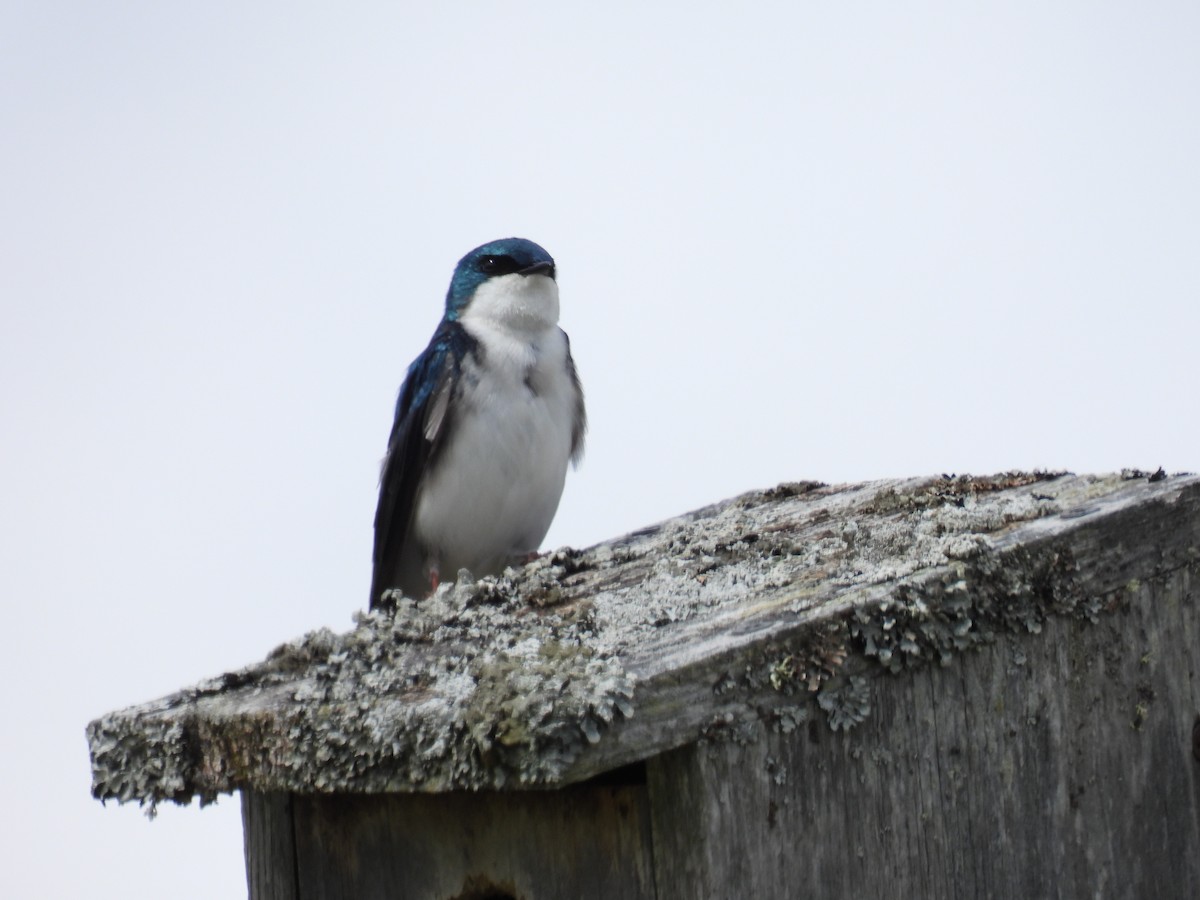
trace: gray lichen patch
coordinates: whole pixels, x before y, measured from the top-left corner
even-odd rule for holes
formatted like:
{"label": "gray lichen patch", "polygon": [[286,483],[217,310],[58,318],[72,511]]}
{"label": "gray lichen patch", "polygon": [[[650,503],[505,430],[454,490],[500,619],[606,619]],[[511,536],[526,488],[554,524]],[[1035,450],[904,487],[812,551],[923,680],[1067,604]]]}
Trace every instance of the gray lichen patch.
{"label": "gray lichen patch", "polygon": [[850,634],[861,653],[892,672],[933,661],[946,666],[956,654],[1008,633],[1038,633],[1048,615],[1072,615],[1094,621],[1102,601],[1078,587],[1078,567],[1068,547],[1036,553],[1013,551],[1003,555],[977,554],[970,561],[954,561],[936,576],[898,586],[892,596],[872,607],[859,607],[848,621]]}
{"label": "gray lichen patch", "polygon": [[[932,504],[930,498],[944,495],[923,485],[915,496],[891,487],[875,499],[875,508],[888,511],[887,524],[870,536],[851,519],[841,533],[853,535],[836,579],[844,581],[889,582],[893,586],[884,598],[854,605],[852,613],[829,624],[826,649],[777,655],[765,665],[773,688],[790,696],[794,684],[809,686],[834,731],[852,728],[870,712],[870,679],[854,674],[847,677],[827,642],[848,649],[853,671],[876,677],[881,669],[892,674],[934,662],[945,667],[960,653],[1003,636],[1039,634],[1049,616],[1065,616],[1096,623],[1101,612],[1123,601],[1110,582],[1105,593],[1095,592],[1067,541],[1002,547],[994,540],[1012,525],[1061,512],[1053,493],[1021,494],[983,505],[969,493],[954,492],[954,503]],[[1114,479],[1080,478],[1063,493],[1075,509],[1082,500],[1111,496]],[[749,673],[740,683],[762,710],[761,685]],[[1176,565],[1195,564],[1195,554],[1187,543],[1177,547]],[[740,684],[731,678],[726,693]],[[1092,534],[1092,554],[1099,550]],[[853,569],[850,581],[841,575]]]}
{"label": "gray lichen patch", "polygon": [[[1048,615],[1070,616],[1093,621],[1112,599],[1095,590],[1090,573],[1082,573],[1068,541],[1050,542],[1038,524],[1074,509],[1102,498],[1115,509],[1131,499],[1116,500],[1119,479],[1008,473],[988,479],[964,477],[889,484],[866,499],[843,493],[840,503],[825,503],[807,518],[790,513],[761,521],[746,518],[757,507],[752,497],[714,515],[696,539],[686,533],[700,523],[680,519],[661,529],[673,549],[686,551],[667,562],[697,581],[687,549],[700,546],[708,580],[723,565],[726,577],[700,586],[679,579],[668,589],[662,561],[653,569],[654,600],[631,607],[618,601],[634,589],[627,587],[597,598],[598,610],[611,602],[616,609],[664,627],[676,642],[689,628],[703,638],[705,615],[724,626],[721,636],[702,643],[710,654],[740,634],[770,635],[780,616],[765,624],[750,622],[756,610],[775,614],[784,598],[794,598],[788,607],[799,616],[821,610],[821,620],[782,642],[773,640],[747,656],[744,668],[715,673],[713,695],[721,700],[724,718],[702,726],[706,739],[720,733],[719,723],[743,721],[733,704],[739,697],[769,723],[777,707],[763,696],[767,685],[782,698],[809,693],[835,729],[848,729],[870,711],[870,677],[933,663],[948,665],[958,654],[1007,634],[1038,634]],[[735,542],[720,536],[741,529],[754,539]],[[760,555],[745,556],[765,532],[769,536]],[[682,658],[692,641],[682,640],[683,650],[661,650]],[[814,575],[824,576],[820,590],[810,589]],[[1060,531],[1071,514],[1048,526]],[[713,545],[726,551],[724,558],[714,559]]]}
{"label": "gray lichen patch", "polygon": [[[1053,496],[1015,490],[1058,477],[1037,474],[981,479],[964,477],[826,489],[815,486],[797,494],[777,491],[746,495],[698,516],[670,520],[630,546],[643,561],[640,580],[602,587],[592,597],[601,645],[620,655],[632,644],[656,644],[665,634],[673,645],[690,620],[700,629],[718,622],[727,634],[736,635],[758,611],[772,612],[785,598],[792,613],[802,613],[827,601],[831,586],[851,591],[875,585],[895,585],[917,573],[987,553],[995,536],[1018,524],[1059,512]],[[807,666],[805,678],[811,683],[813,666]]]}
{"label": "gray lichen patch", "polygon": [[835,688],[829,687],[821,691],[818,697],[818,705],[827,714],[829,726],[833,730],[847,730],[865,720],[870,711],[870,692],[868,680],[860,676],[851,676]]}
{"label": "gray lichen patch", "polygon": [[[501,577],[472,581],[467,573],[426,600],[395,597],[394,609],[357,614],[353,629],[339,635],[324,629],[280,646],[261,663],[208,681],[157,702],[107,715],[88,725],[96,797],[143,802],[205,800],[237,788],[307,792],[437,791],[550,786],[578,780],[695,740],[748,736],[764,723],[785,733],[818,715],[834,730],[849,729],[877,704],[878,677],[953,658],[1001,635],[1035,636],[1048,615],[1097,618],[1130,579],[1199,560],[1194,524],[1200,478],[1147,480],[1008,473],[990,478],[935,478],[836,486],[799,483],[741,496],[583,551],[560,549]],[[1108,544],[1133,526],[1138,536],[1116,558]]]}
{"label": "gray lichen patch", "polygon": [[[324,629],[275,649],[262,666],[202,684],[153,709],[142,708],[104,717],[89,725],[96,797],[143,801],[209,799],[217,792],[250,782],[288,790],[333,791],[438,790],[544,784],[553,781],[586,744],[595,742],[613,720],[632,714],[632,684],[617,659],[588,645],[590,616],[532,612],[510,579],[477,583],[464,580],[419,603],[401,597],[394,613],[378,611],[358,615],[355,629],[338,636]],[[184,718],[163,714],[185,709],[203,743],[189,748]],[[236,696],[221,691],[236,684]]]}

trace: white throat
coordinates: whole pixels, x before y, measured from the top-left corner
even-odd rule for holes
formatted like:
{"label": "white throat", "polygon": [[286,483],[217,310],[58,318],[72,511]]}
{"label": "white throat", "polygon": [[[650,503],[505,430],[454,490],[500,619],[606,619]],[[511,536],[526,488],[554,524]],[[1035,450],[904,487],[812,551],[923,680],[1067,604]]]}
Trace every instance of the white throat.
{"label": "white throat", "polygon": [[526,276],[514,273],[490,278],[477,288],[471,301],[460,316],[460,321],[471,330],[470,325],[490,326],[517,335],[536,335],[557,324],[559,316],[559,296],[556,281],[545,275],[537,274]]}

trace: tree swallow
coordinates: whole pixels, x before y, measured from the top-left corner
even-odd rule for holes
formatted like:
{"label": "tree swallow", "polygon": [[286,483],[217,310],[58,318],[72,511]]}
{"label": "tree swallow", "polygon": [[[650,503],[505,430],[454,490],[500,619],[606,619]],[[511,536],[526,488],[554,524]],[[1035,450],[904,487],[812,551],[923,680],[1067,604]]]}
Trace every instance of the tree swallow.
{"label": "tree swallow", "polygon": [[375,523],[371,609],[381,605],[383,593],[393,587],[420,599],[464,567],[476,575],[494,574],[535,554],[551,523],[561,496],[568,462],[578,463],[582,454],[586,424],[584,398],[565,334],[558,326],[559,298],[554,259],[540,246],[526,239],[508,238],[481,245],[458,261],[446,298],[444,315],[426,349],[413,361],[401,386],[382,474]]}

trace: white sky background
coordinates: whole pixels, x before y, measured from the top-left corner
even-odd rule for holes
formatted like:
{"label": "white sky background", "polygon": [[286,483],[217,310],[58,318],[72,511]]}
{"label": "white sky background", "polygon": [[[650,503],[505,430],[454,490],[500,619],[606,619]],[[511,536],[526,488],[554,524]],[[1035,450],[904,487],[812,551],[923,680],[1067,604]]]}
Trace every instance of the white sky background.
{"label": "white sky background", "polygon": [[433,332],[454,262],[476,243],[511,234],[538,240],[558,259],[564,318],[587,393],[592,427],[583,468],[571,477],[546,546],[589,544],[751,488],[808,477],[827,481],[1024,467],[1197,469],[1196,354],[1200,314],[1200,8],[1195,3],[1003,3],[983,12],[959,3],[603,4],[572,12],[560,4],[207,4],[6,2],[0,8],[0,572],[9,648],[1,657],[0,896],[229,898],[245,894],[238,799],[205,810],[164,808],[158,819],[91,800],[84,726],[90,718],[262,658],[276,644],[324,624],[343,631],[366,600],[377,473],[402,372]]}

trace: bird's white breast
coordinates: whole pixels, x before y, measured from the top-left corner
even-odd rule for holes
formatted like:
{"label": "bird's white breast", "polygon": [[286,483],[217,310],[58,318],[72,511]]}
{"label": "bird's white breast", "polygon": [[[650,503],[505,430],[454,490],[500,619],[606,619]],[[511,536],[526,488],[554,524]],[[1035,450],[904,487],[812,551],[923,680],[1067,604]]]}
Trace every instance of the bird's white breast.
{"label": "bird's white breast", "polygon": [[477,574],[501,569],[511,559],[537,550],[557,510],[571,453],[576,403],[575,386],[568,365],[567,336],[558,327],[558,288],[550,277],[510,275],[492,279],[481,286],[459,320],[480,345],[482,353],[464,359],[460,390],[454,399],[447,443],[434,470],[429,473],[417,499],[415,534],[444,579],[451,579],[462,566]]}

